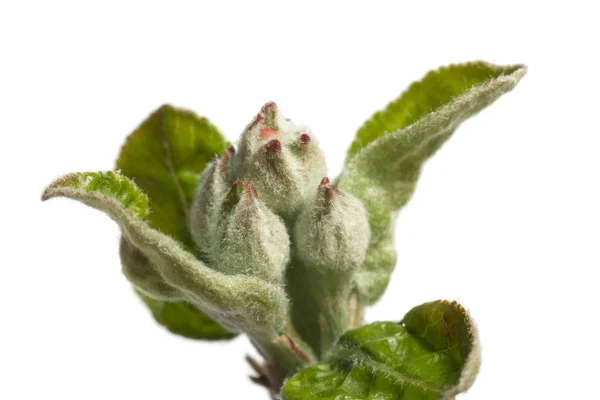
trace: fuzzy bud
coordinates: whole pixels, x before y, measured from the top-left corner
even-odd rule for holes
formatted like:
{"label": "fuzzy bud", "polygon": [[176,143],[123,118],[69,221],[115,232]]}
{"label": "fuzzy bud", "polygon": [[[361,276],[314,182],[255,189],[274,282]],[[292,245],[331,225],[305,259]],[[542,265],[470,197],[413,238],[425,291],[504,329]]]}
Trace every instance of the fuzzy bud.
{"label": "fuzzy bud", "polygon": [[340,273],[353,270],[361,264],[364,260],[370,237],[370,231],[366,212],[361,202],[353,196],[339,191],[330,182],[328,178],[323,178],[318,188],[316,199],[304,209],[298,218],[294,230],[294,235],[297,253],[300,258],[307,267],[312,268],[325,272],[330,271],[336,273]]}
{"label": "fuzzy bud", "polygon": [[199,178],[199,182],[191,209],[190,221],[190,229],[192,237],[199,249],[205,261],[209,261],[215,253],[217,244],[216,229],[219,218],[222,203],[229,189],[228,176],[230,173],[232,157],[235,152],[233,147],[229,147],[224,155],[220,157],[215,156],[214,161],[206,167]]}
{"label": "fuzzy bud", "polygon": [[222,206],[221,215],[218,225],[218,247],[214,257],[214,268],[226,274],[241,274],[255,276],[267,281],[275,283],[282,283],[285,267],[290,258],[289,239],[285,225],[281,219],[262,204],[258,197],[257,191],[253,185],[237,180],[227,194]]}
{"label": "fuzzy bud", "polygon": [[295,125],[281,115],[275,103],[271,102],[264,105],[253,121],[246,128],[239,141],[239,150],[234,163],[234,177],[248,182],[255,186],[265,205],[277,213],[285,217],[295,214],[306,200],[312,197],[321,177],[326,174],[326,165],[324,156],[314,135],[306,128]]}

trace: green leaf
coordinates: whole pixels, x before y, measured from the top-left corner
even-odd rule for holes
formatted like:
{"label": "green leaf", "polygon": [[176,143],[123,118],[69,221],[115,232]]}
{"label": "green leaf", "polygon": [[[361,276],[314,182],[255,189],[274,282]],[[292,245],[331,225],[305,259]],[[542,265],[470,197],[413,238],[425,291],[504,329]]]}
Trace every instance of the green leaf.
{"label": "green leaf", "polygon": [[192,112],[164,105],[150,115],[127,139],[121,151],[115,167],[127,177],[133,179],[149,198],[152,211],[148,219],[150,226],[181,242],[188,248],[194,248],[188,229],[188,211],[194,196],[198,178],[201,172],[216,154],[221,154],[226,150],[227,142],[219,132],[207,119],[198,117]]}
{"label": "green leaf", "polygon": [[481,85],[498,77],[524,69],[523,65],[501,66],[483,62],[470,62],[470,63],[446,66],[434,71],[430,71],[423,79],[412,83],[406,91],[401,94],[399,98],[388,104],[385,109],[377,112],[359,128],[355,139],[348,150],[347,161],[370,143],[387,133],[391,133],[408,126],[414,123],[424,116],[451,102],[456,97],[464,93],[473,87]]}
{"label": "green leaf", "polygon": [[[152,212],[147,220],[150,226],[180,241],[191,252],[195,247],[188,231],[188,211],[193,199],[199,175],[214,155],[225,151],[227,144],[220,132],[207,119],[198,117],[192,112],[164,105],[150,115],[127,139],[118,158],[116,167],[127,177],[133,179],[136,183],[148,196]],[[148,296],[142,298],[158,322],[174,333],[179,333],[186,337],[210,339],[228,338],[233,337],[216,322],[195,308],[184,302],[171,303],[153,299],[151,305],[147,300]],[[121,260],[125,262],[123,254],[128,253],[121,248]],[[168,311],[169,318],[164,317]]]}
{"label": "green leaf", "polygon": [[[526,67],[521,65],[503,67],[480,62],[461,65],[455,65],[431,72],[421,81],[413,84],[399,99],[388,105],[386,109],[377,113],[360,129],[347,157],[344,171],[337,181],[340,190],[353,194],[361,200],[368,212],[371,229],[371,241],[365,262],[357,272],[356,284],[362,303],[373,304],[384,291],[395,263],[395,251],[383,243],[391,242],[394,214],[407,203],[414,191],[422,166],[426,160],[436,152],[462,122],[492,103],[500,96],[513,89],[526,72]],[[387,247],[386,263],[368,261],[378,259],[382,256],[373,253],[381,246]]]}
{"label": "green leaf", "polygon": [[107,171],[109,172],[92,172],[74,173],[66,175],[56,180],[45,189],[42,195],[42,200],[45,201],[55,196],[63,194],[78,195],[84,203],[93,202],[94,199],[110,201],[119,207],[122,211],[130,214],[141,220],[146,220],[150,213],[149,202],[145,194],[141,192],[137,185],[129,179],[117,172]]}
{"label": "green leaf", "polygon": [[157,322],[164,326],[172,333],[191,339],[217,340],[233,338],[236,335],[226,330],[203,313],[190,304],[185,302],[168,302],[156,300],[139,292],[139,296],[151,311]]}
{"label": "green leaf", "polygon": [[120,253],[123,272],[130,282],[137,288],[136,292],[148,307],[156,321],[173,333],[192,339],[218,340],[231,338],[236,335],[227,331],[218,323],[214,321],[197,308],[185,301],[185,295],[166,283],[157,273],[146,256],[129,242],[126,238],[122,236],[120,246]]}
{"label": "green leaf", "polygon": [[455,302],[437,301],[421,305],[411,310],[400,323],[378,322],[348,332],[340,338],[335,352],[328,362],[305,369],[287,381],[282,391],[282,400],[337,399],[373,399],[418,400],[453,399],[456,394],[466,391],[473,383],[480,364],[480,350],[475,326],[465,310]]}
{"label": "green leaf", "polygon": [[[227,329],[234,332],[242,331],[261,336],[270,337],[281,331],[285,323],[287,308],[287,298],[282,288],[254,277],[239,275],[225,275],[206,266],[193,255],[185,250],[176,240],[150,227],[141,217],[147,215],[145,197],[130,180],[117,173],[107,172],[71,174],[52,183],[43,193],[42,201],[55,197],[65,197],[80,201],[89,206],[104,212],[117,222],[121,229],[123,237],[141,254],[134,255],[147,262],[133,263],[135,270],[124,273],[136,287],[157,298],[168,296],[173,300],[184,300],[192,304],[220,323]],[[162,281],[163,285],[155,285],[157,281]],[[128,269],[128,264],[123,263],[123,267]],[[171,291],[162,289],[170,287]],[[152,292],[161,289],[156,293]]]}

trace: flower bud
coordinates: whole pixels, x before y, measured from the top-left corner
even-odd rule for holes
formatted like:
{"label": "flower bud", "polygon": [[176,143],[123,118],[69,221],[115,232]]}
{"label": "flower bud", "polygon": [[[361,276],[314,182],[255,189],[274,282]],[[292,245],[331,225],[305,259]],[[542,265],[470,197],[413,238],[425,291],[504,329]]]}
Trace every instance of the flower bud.
{"label": "flower bud", "polygon": [[213,162],[207,166],[200,176],[193,203],[191,208],[190,223],[190,230],[194,241],[198,247],[204,260],[208,262],[214,257],[218,240],[216,233],[217,225],[221,209],[221,205],[229,188],[228,177],[231,167],[231,159],[235,151],[231,145],[225,154],[220,158],[216,156]]}
{"label": "flower bud", "polygon": [[222,207],[218,230],[219,245],[215,255],[214,268],[226,274],[241,274],[255,276],[267,281],[275,283],[282,283],[285,267],[290,258],[289,239],[286,228],[281,218],[269,210],[258,198],[257,191],[253,185],[237,180],[227,194]]}
{"label": "flower bud", "polygon": [[370,238],[370,231],[366,212],[361,202],[352,195],[340,192],[330,182],[328,178],[323,178],[318,188],[316,199],[302,211],[294,227],[294,232],[297,254],[306,267],[324,272],[343,273],[352,271],[364,261]]}
{"label": "flower bud", "polygon": [[322,176],[326,174],[326,166],[325,159],[316,139],[307,128],[297,126],[282,116],[274,102],[264,105],[253,121],[246,128],[239,141],[239,151],[235,158],[234,167],[234,177],[246,181],[255,186],[265,205],[275,212],[285,217],[295,214],[306,200],[314,195],[315,188]]}

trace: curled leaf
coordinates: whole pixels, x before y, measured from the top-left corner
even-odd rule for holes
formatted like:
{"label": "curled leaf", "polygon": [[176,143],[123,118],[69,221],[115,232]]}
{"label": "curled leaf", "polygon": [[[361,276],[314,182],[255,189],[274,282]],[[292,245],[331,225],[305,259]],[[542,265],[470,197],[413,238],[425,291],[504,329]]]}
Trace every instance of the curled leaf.
{"label": "curled leaf", "polygon": [[[151,114],[127,139],[120,152],[116,166],[125,177],[133,179],[147,196],[151,212],[145,219],[151,227],[173,238],[183,244],[188,251],[193,251],[194,247],[188,228],[188,210],[192,201],[199,176],[214,153],[222,153],[227,145],[226,141],[214,125],[205,118],[199,117],[192,112],[167,105],[163,105]],[[142,299],[159,323],[166,326],[172,333],[184,332],[183,336],[199,338],[208,334],[213,335],[219,334],[221,338],[230,338],[231,334],[199,310],[183,301],[176,303],[164,301],[165,297],[143,290],[139,281],[135,284],[138,289],[137,293],[144,292],[153,298],[152,302],[147,301],[147,296]],[[127,246],[127,240],[121,240],[120,251],[124,274],[144,271],[146,262],[141,253],[131,246]],[[183,331],[180,326],[196,327],[195,333],[189,334],[188,330]],[[164,318],[167,311],[172,318]],[[127,276],[131,281],[133,276]],[[203,322],[203,328],[198,325]]]}
{"label": "curled leaf", "polygon": [[451,400],[457,394],[465,391],[472,385],[480,364],[480,352],[476,328],[464,309],[455,302],[435,301],[414,308],[406,315],[401,323],[377,322],[348,332],[341,337],[335,351],[328,362],[305,369],[287,381],[282,390],[282,400],[299,400],[320,399],[324,400],[393,399],[399,400],[436,399]]}
{"label": "curled leaf", "polygon": [[172,238],[152,228],[141,218],[144,214],[145,197],[132,182],[118,173],[109,172],[71,174],[54,182],[44,191],[42,199],[46,200],[55,197],[65,197],[73,199],[104,212],[117,222],[121,229],[123,237],[146,258],[159,279],[179,293],[189,302],[219,322],[230,331],[242,331],[260,334],[272,335],[280,331],[284,325],[287,306],[287,300],[283,289],[253,277],[236,275],[225,275],[207,267]]}
{"label": "curled leaf", "polygon": [[347,161],[375,140],[389,133],[393,133],[414,123],[426,115],[433,112],[450,103],[458,96],[462,95],[473,88],[485,84],[503,76],[516,73],[523,74],[527,68],[522,65],[501,66],[479,61],[462,64],[449,65],[429,72],[419,81],[414,82],[395,100],[391,102],[382,110],[377,112],[360,127],[353,142],[348,150]]}
{"label": "curled leaf", "polygon": [[173,333],[191,339],[218,340],[233,338],[236,334],[226,331],[222,326],[185,300],[185,296],[175,288],[167,284],[158,274],[146,256],[122,236],[120,246],[120,254],[123,273],[132,284],[137,288],[136,292],[151,312],[156,321]]}
{"label": "curled leaf", "polygon": [[[401,97],[373,116],[359,131],[355,141],[349,150],[344,171],[338,179],[338,188],[359,198],[367,209],[371,230],[371,242],[366,256],[366,260],[357,272],[356,285],[362,303],[371,304],[381,297],[395,263],[395,253],[386,256],[386,263],[370,262],[379,258],[375,253],[383,241],[391,242],[394,214],[407,203],[414,191],[422,166],[426,160],[436,152],[462,122],[477,113],[514,88],[527,71],[524,65],[499,66],[481,62],[454,65],[431,72],[422,80],[413,84]],[[372,283],[364,279],[371,278]]]}

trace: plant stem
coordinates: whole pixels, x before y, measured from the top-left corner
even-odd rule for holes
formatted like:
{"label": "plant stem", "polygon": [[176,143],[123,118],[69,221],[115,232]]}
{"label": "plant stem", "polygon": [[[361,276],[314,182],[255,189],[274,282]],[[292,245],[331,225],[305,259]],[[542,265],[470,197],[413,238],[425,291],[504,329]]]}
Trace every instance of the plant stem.
{"label": "plant stem", "polygon": [[287,289],[291,302],[290,314],[293,325],[302,339],[311,346],[318,359],[322,359],[341,335],[350,327],[354,327],[362,322],[362,308],[355,302],[350,305],[351,293],[350,275],[332,277],[310,268],[306,268],[299,260],[293,258],[292,265],[288,268],[287,275],[288,284]]}

